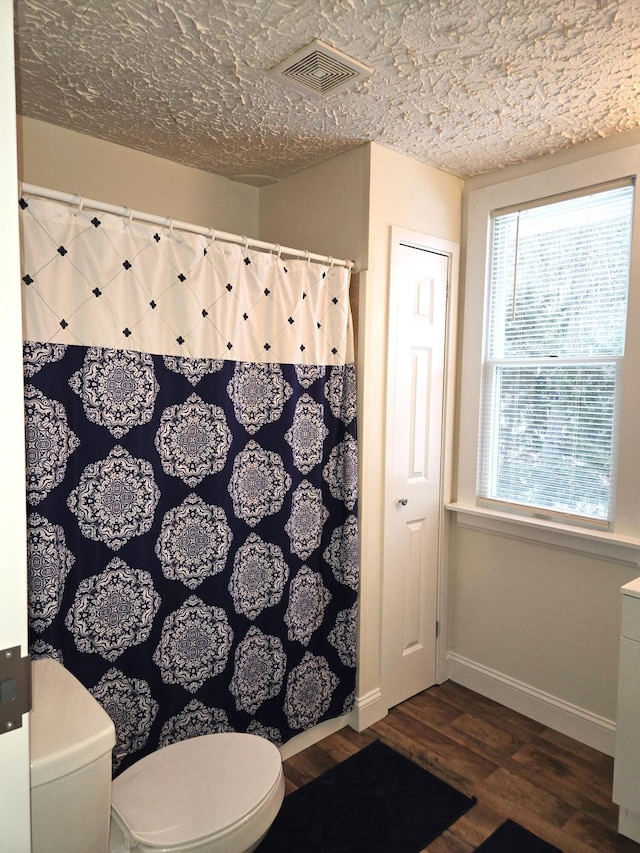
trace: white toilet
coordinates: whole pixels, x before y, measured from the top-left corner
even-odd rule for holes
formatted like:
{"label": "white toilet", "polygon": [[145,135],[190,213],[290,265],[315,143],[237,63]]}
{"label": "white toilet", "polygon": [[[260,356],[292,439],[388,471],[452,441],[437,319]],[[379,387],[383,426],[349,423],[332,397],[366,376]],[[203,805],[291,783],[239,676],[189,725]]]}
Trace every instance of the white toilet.
{"label": "white toilet", "polygon": [[273,744],[255,735],[232,733],[207,735],[176,743],[143,758],[111,782],[111,753],[116,740],[114,726],[106,712],[78,680],[53,659],[41,659],[32,663],[33,705],[31,720],[32,853],[152,853],[186,851],[193,853],[248,853],[257,847],[277,815],[284,797],[284,778],[280,753]]}

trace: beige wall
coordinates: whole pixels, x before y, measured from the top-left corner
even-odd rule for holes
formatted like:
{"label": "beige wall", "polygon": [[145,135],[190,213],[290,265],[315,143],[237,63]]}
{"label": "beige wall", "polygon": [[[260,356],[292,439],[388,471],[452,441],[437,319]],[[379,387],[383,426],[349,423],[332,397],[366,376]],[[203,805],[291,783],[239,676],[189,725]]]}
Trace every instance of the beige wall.
{"label": "beige wall", "polygon": [[20,122],[20,176],[23,181],[193,223],[260,238],[274,243],[353,260],[360,271],[360,331],[358,380],[360,391],[360,439],[363,462],[361,488],[363,572],[361,603],[359,694],[374,692],[380,688],[381,534],[384,440],[384,381],[390,226],[397,225],[455,241],[459,236],[462,181],[376,145],[364,145],[259,190],[48,124],[23,118]]}
{"label": "beige wall", "polygon": [[[394,225],[455,242],[460,241],[463,181],[375,144],[365,145],[260,190],[34,120],[20,120],[20,177],[24,181],[182,220],[355,261],[361,275],[359,365],[362,551],[359,696],[376,691],[380,686],[385,423],[385,388],[390,228]],[[620,586],[640,573],[633,568],[590,556],[454,525],[452,529],[449,589],[450,651],[607,719],[615,719]],[[595,152],[611,150],[622,143],[608,140],[467,182],[464,192],[512,178],[578,162]],[[640,135],[631,133],[627,140],[638,143]]]}
{"label": "beige wall", "polygon": [[449,583],[449,649],[468,660],[606,720],[615,720],[616,711],[619,633],[620,629],[620,586],[640,575],[639,570],[591,556],[457,526],[452,541]]}
{"label": "beige wall", "polygon": [[[455,242],[461,239],[462,181],[375,144],[365,145],[260,190],[34,120],[20,120],[20,177],[24,181],[182,220],[355,261],[361,275],[359,363],[362,553],[359,696],[374,692],[380,687],[385,424],[385,387],[390,227],[394,225]],[[615,717],[619,615],[619,587],[640,572],[631,567],[530,542],[525,542],[453,524],[449,588],[450,651],[610,720]],[[549,168],[577,163],[594,152],[616,148],[609,140],[467,182],[464,192]]]}
{"label": "beige wall", "polygon": [[189,223],[256,238],[258,234],[258,189],[150,155],[39,121],[22,117],[18,123],[19,176],[22,181],[65,193],[78,194],[87,198],[162,216]]}
{"label": "beige wall", "polygon": [[369,195],[369,146],[361,146],[316,165],[295,173],[276,184],[265,187],[260,191],[260,238],[265,241],[354,261],[358,269],[362,269],[366,258],[368,242],[367,228]]}
{"label": "beige wall", "polygon": [[[261,191],[260,214],[262,239],[355,261],[357,270],[366,270],[368,261],[371,146],[366,145],[345,153],[282,180],[279,184],[266,187]],[[379,688],[379,630],[379,567],[378,542],[368,532],[366,526],[361,524],[361,544],[363,555],[360,596],[359,694]],[[363,449],[368,447],[367,437],[377,428],[378,413],[365,410],[364,394],[365,348],[371,334],[368,325],[367,308],[372,301],[367,298],[367,280],[364,272],[358,279],[358,343],[357,366],[359,435],[360,458],[365,459]],[[360,514],[366,511],[367,501],[364,497],[362,471],[365,465],[361,464]],[[381,464],[372,466],[382,471],[382,457],[378,456]],[[373,557],[367,556],[372,545],[375,553]]]}
{"label": "beige wall", "polygon": [[390,229],[395,225],[459,243],[463,181],[373,143],[353,150],[286,178],[276,185],[261,189],[260,208],[261,238],[353,260],[361,272],[359,290],[359,339],[358,356],[359,442],[361,463],[360,504],[362,569],[361,573],[358,696],[375,693],[381,685],[382,531],[384,475],[384,427],[386,407],[385,388]]}
{"label": "beige wall", "polygon": [[[551,704],[576,706],[605,730],[616,718],[621,586],[640,574],[640,568],[632,563],[639,551],[631,549],[616,563],[605,552],[596,557],[597,545],[582,544],[570,533],[555,545],[540,542],[544,530],[522,537],[514,526],[499,533],[461,525],[463,514],[453,516],[449,574],[449,652],[485,668],[514,685],[549,695]],[[589,144],[515,168],[469,180],[465,186],[465,230],[483,198],[497,186],[501,192],[529,191],[541,197],[556,192],[563,181],[589,187],[612,171],[627,175],[640,171],[640,134],[632,132],[616,139]],[[478,235],[473,231],[464,237],[463,258],[466,265],[464,302],[467,312],[461,343],[462,381],[458,409],[460,440],[456,453],[460,464],[458,502],[475,503],[475,470],[480,357],[482,316],[484,258],[478,256]],[[625,459],[619,477],[617,525],[610,538],[623,534],[640,544],[640,458],[637,439],[640,399],[637,366],[640,355],[640,338],[631,332],[640,317],[640,231],[636,223],[631,275],[629,313],[631,324],[627,339],[627,363],[623,386],[621,457]],[[476,382],[465,379],[475,371]]]}
{"label": "beige wall", "polygon": [[461,222],[461,199],[464,182],[460,179],[376,144],[371,145],[371,197],[369,239],[371,246],[370,270],[376,265],[384,267],[388,260],[389,239],[388,228],[392,225],[414,230],[443,239],[458,242],[460,238]]}
{"label": "beige wall", "polygon": [[391,226],[397,226],[453,242],[460,241],[462,180],[373,143],[371,149],[368,274],[360,310],[360,324],[364,339],[361,343],[362,361],[360,392],[363,411],[360,424],[362,470],[361,503],[363,572],[370,583],[362,589],[362,605],[365,616],[361,629],[361,643],[366,652],[361,656],[360,685],[362,695],[380,684],[382,586],[383,575],[384,477],[386,402],[385,376],[387,368],[387,325]]}

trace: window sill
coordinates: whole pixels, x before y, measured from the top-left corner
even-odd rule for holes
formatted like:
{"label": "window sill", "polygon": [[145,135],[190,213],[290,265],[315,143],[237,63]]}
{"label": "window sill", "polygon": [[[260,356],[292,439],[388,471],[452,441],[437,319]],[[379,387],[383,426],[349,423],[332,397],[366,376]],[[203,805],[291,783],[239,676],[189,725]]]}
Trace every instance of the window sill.
{"label": "window sill", "polygon": [[456,514],[459,525],[481,531],[598,557],[605,560],[635,567],[640,567],[640,538],[575,526],[527,516],[519,516],[474,505],[455,502],[446,505],[446,509]]}

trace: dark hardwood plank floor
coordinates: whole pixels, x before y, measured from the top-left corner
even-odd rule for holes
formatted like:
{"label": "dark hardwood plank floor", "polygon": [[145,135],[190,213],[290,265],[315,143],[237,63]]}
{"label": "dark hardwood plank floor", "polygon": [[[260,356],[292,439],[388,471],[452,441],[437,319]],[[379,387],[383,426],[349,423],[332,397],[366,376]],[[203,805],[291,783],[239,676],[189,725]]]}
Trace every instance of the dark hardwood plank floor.
{"label": "dark hardwood plank floor", "polygon": [[640,846],[617,833],[618,808],[611,801],[613,759],[452,682],[430,688],[391,710],[388,716],[360,734],[347,727],[284,762],[288,794],[378,738],[465,793],[477,797],[478,803],[426,849],[430,853],[470,853],[509,816],[567,853],[640,853]]}

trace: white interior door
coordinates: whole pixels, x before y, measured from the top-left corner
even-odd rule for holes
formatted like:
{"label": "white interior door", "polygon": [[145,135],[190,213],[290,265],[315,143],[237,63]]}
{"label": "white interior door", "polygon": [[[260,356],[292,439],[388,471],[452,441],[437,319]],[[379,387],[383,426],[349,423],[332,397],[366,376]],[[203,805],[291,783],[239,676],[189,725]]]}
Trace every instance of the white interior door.
{"label": "white interior door", "polygon": [[385,702],[389,708],[436,682],[436,639],[443,497],[443,427],[445,406],[447,321],[447,292],[453,269],[451,245],[426,237],[416,240],[402,239],[394,228],[391,262],[389,316],[389,357],[387,381],[387,417],[382,635],[383,651],[382,689]]}
{"label": "white interior door", "polygon": [[[3,412],[0,421],[0,547],[2,555],[0,574],[0,650],[20,646],[23,656],[27,653],[26,547],[24,447],[19,247],[16,136],[15,87],[13,55],[13,4],[7,0],[0,0],[0,170],[0,251],[3,263],[2,306],[0,313],[0,356]],[[30,851],[30,791],[28,714],[24,714],[22,727],[0,733],[0,849],[20,853]],[[13,694],[5,689],[5,696]]]}

